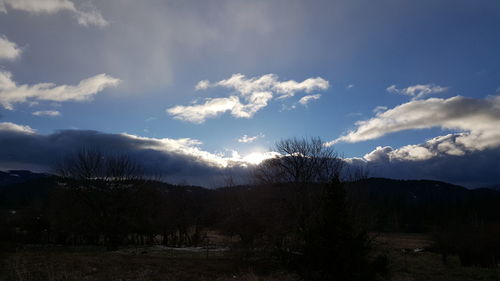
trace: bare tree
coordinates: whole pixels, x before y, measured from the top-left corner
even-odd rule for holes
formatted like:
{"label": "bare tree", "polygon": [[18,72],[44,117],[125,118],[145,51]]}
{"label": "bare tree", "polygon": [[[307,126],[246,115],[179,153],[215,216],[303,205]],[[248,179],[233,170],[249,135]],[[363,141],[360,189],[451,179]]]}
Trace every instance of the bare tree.
{"label": "bare tree", "polygon": [[371,279],[373,273],[370,269],[368,258],[368,241],[364,231],[360,231],[355,228],[346,197],[343,172],[344,162],[331,147],[326,146],[319,138],[295,138],[278,141],[274,148],[280,155],[265,161],[255,169],[255,177],[269,189],[278,187],[284,194],[278,206],[273,206],[269,214],[279,219],[273,219],[273,224],[280,224],[284,227],[275,227],[276,231],[268,236],[274,236],[273,241],[278,241],[278,250],[283,258],[307,280],[356,280]]}
{"label": "bare tree", "polygon": [[143,179],[143,171],[141,167],[127,155],[111,154],[105,154],[98,150],[85,148],[67,157],[56,165],[56,172],[61,176],[65,178],[79,180],[95,180],[112,181],[135,180]]}
{"label": "bare tree", "polygon": [[[83,225],[87,228],[94,229],[94,235],[102,236],[108,249],[115,249],[128,234],[139,229],[153,229],[144,223],[154,213],[153,209],[157,208],[156,191],[153,187],[149,187],[148,181],[143,175],[143,171],[140,166],[127,155],[105,154],[97,150],[83,149],[69,156],[59,163],[56,170],[62,178],[61,187],[63,195],[72,200],[75,207],[72,213],[84,213],[78,218],[85,221]],[[67,223],[61,227],[72,229],[71,222],[71,218],[61,220]],[[72,212],[60,212],[63,217],[65,213],[69,216]],[[79,235],[75,232],[74,236]]]}
{"label": "bare tree", "polygon": [[338,156],[332,147],[328,147],[322,142],[320,138],[304,138],[300,139],[295,138],[283,140],[277,142],[274,149],[280,154],[274,158],[265,161],[256,168],[255,175],[258,180],[264,183],[327,183],[340,181],[341,174],[343,167],[343,162]]}

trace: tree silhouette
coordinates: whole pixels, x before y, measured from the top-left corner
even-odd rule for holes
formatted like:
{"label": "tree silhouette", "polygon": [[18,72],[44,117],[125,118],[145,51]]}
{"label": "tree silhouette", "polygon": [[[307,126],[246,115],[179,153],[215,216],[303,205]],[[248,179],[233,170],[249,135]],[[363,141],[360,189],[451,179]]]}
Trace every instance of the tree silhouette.
{"label": "tree silhouette", "polygon": [[114,250],[122,243],[127,235],[141,229],[153,229],[147,225],[147,221],[155,214],[159,204],[155,198],[156,190],[149,187],[139,165],[125,155],[105,154],[97,150],[82,149],[59,163],[57,170],[62,179],[55,203],[55,221],[58,222],[58,227],[63,229],[75,239],[85,233],[97,241],[102,240],[109,250]]}
{"label": "tree silhouette", "polygon": [[299,139],[295,138],[278,141],[274,149],[281,155],[263,162],[255,171],[255,176],[260,182],[269,186],[286,186],[286,195],[281,202],[280,211],[287,213],[280,216],[288,220],[273,220],[274,224],[279,223],[284,224],[276,234],[275,241],[280,241],[279,246],[280,255],[286,263],[296,270],[307,280],[373,280],[377,274],[368,258],[369,243],[365,231],[356,228],[346,200],[346,195],[342,179],[343,165],[343,160],[337,155],[332,147],[326,147],[320,138]]}

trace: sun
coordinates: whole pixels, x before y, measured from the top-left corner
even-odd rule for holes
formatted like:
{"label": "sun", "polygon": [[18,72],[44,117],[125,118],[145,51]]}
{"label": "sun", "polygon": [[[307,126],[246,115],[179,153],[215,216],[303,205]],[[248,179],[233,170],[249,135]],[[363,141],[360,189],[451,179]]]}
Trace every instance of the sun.
{"label": "sun", "polygon": [[278,154],[275,152],[253,152],[249,154],[248,154],[242,158],[243,161],[252,164],[257,165],[261,163],[263,161],[267,159],[275,157]]}

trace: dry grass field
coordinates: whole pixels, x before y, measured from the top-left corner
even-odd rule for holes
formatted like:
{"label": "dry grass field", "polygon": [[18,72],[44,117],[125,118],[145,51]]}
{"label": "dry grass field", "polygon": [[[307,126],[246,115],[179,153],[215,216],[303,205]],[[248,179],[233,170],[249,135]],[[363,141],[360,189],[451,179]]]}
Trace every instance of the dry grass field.
{"label": "dry grass field", "polygon": [[275,272],[271,265],[265,265],[250,261],[243,261],[233,253],[228,253],[213,251],[209,252],[207,257],[206,251],[161,249],[157,247],[150,248],[135,248],[125,249],[115,252],[106,252],[89,248],[36,248],[28,249],[7,255],[3,254],[1,269],[0,280],[5,281],[79,281],[86,280],[99,281],[104,280],[139,281],[178,281],[245,280],[250,281],[265,280],[274,281],[295,280],[296,278],[290,274]]}
{"label": "dry grass field", "polygon": [[390,234],[375,234],[375,240],[374,242],[376,251],[386,254],[389,258],[390,264],[391,280],[396,281],[461,281],[484,280],[500,280],[500,268],[462,267],[457,256],[452,256],[448,258],[448,266],[442,263],[441,255],[428,250],[432,243],[431,239],[428,235],[420,234],[388,233]]}
{"label": "dry grass field", "polygon": [[[299,280],[296,276],[279,270],[276,265],[267,260],[252,259],[243,261],[238,253],[224,249],[211,250],[207,253],[206,249],[198,248],[175,249],[157,246],[141,248],[126,248],[113,252],[107,252],[97,248],[85,247],[33,247],[1,254],[0,281],[80,281],[85,280],[94,281],[109,280],[132,281],[218,281],[236,280],[249,281],[288,281]],[[387,234],[374,234],[373,242],[375,253],[388,255],[390,266],[390,280],[399,281],[447,281],[500,280],[500,268],[461,267],[457,256],[449,256],[449,265],[443,265],[439,254],[428,250],[432,243],[431,238],[423,234],[385,233]]]}

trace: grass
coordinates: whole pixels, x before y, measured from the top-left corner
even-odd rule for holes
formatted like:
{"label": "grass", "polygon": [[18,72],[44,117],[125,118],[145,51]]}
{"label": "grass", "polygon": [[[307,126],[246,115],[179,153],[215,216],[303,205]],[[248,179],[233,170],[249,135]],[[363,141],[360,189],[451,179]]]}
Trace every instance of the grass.
{"label": "grass", "polygon": [[107,252],[81,249],[78,251],[74,249],[65,250],[57,248],[52,250],[46,249],[32,249],[12,254],[5,258],[3,262],[3,275],[0,275],[0,281],[74,281],[93,280],[150,281],[160,280],[167,281],[224,281],[228,280],[263,281],[274,281],[297,280],[293,275],[284,273],[258,270],[252,268],[253,264],[243,262],[230,254],[206,257],[205,253],[192,253],[168,251],[161,253],[157,251],[141,251],[139,254],[121,251],[117,252]]}
{"label": "grass", "polygon": [[[427,250],[433,241],[428,236],[421,234],[393,234],[379,234],[375,240],[375,247],[377,252],[385,254],[389,257],[391,277],[392,281],[460,281],[483,280],[500,280],[500,268],[462,267],[457,256],[452,256],[448,258],[448,265],[443,264],[440,254],[431,252]],[[414,252],[413,249],[425,249],[421,252]]]}
{"label": "grass", "polygon": [[[20,251],[0,254],[0,281],[102,281],[106,280],[129,281],[225,281],[233,280],[250,281],[286,281],[299,280],[295,275],[280,271],[272,261],[257,259],[253,261],[242,261],[236,252],[228,251],[210,251],[207,259],[206,251],[194,250],[190,251],[159,247],[129,248],[114,252],[106,252],[99,248],[85,247],[30,247]],[[457,256],[448,257],[448,265],[444,265],[439,254],[428,251],[432,241],[427,235],[392,233],[374,235],[375,254],[384,254],[389,258],[391,281],[447,281],[500,280],[500,268],[461,267]],[[413,252],[416,248],[425,249],[420,252]]]}

